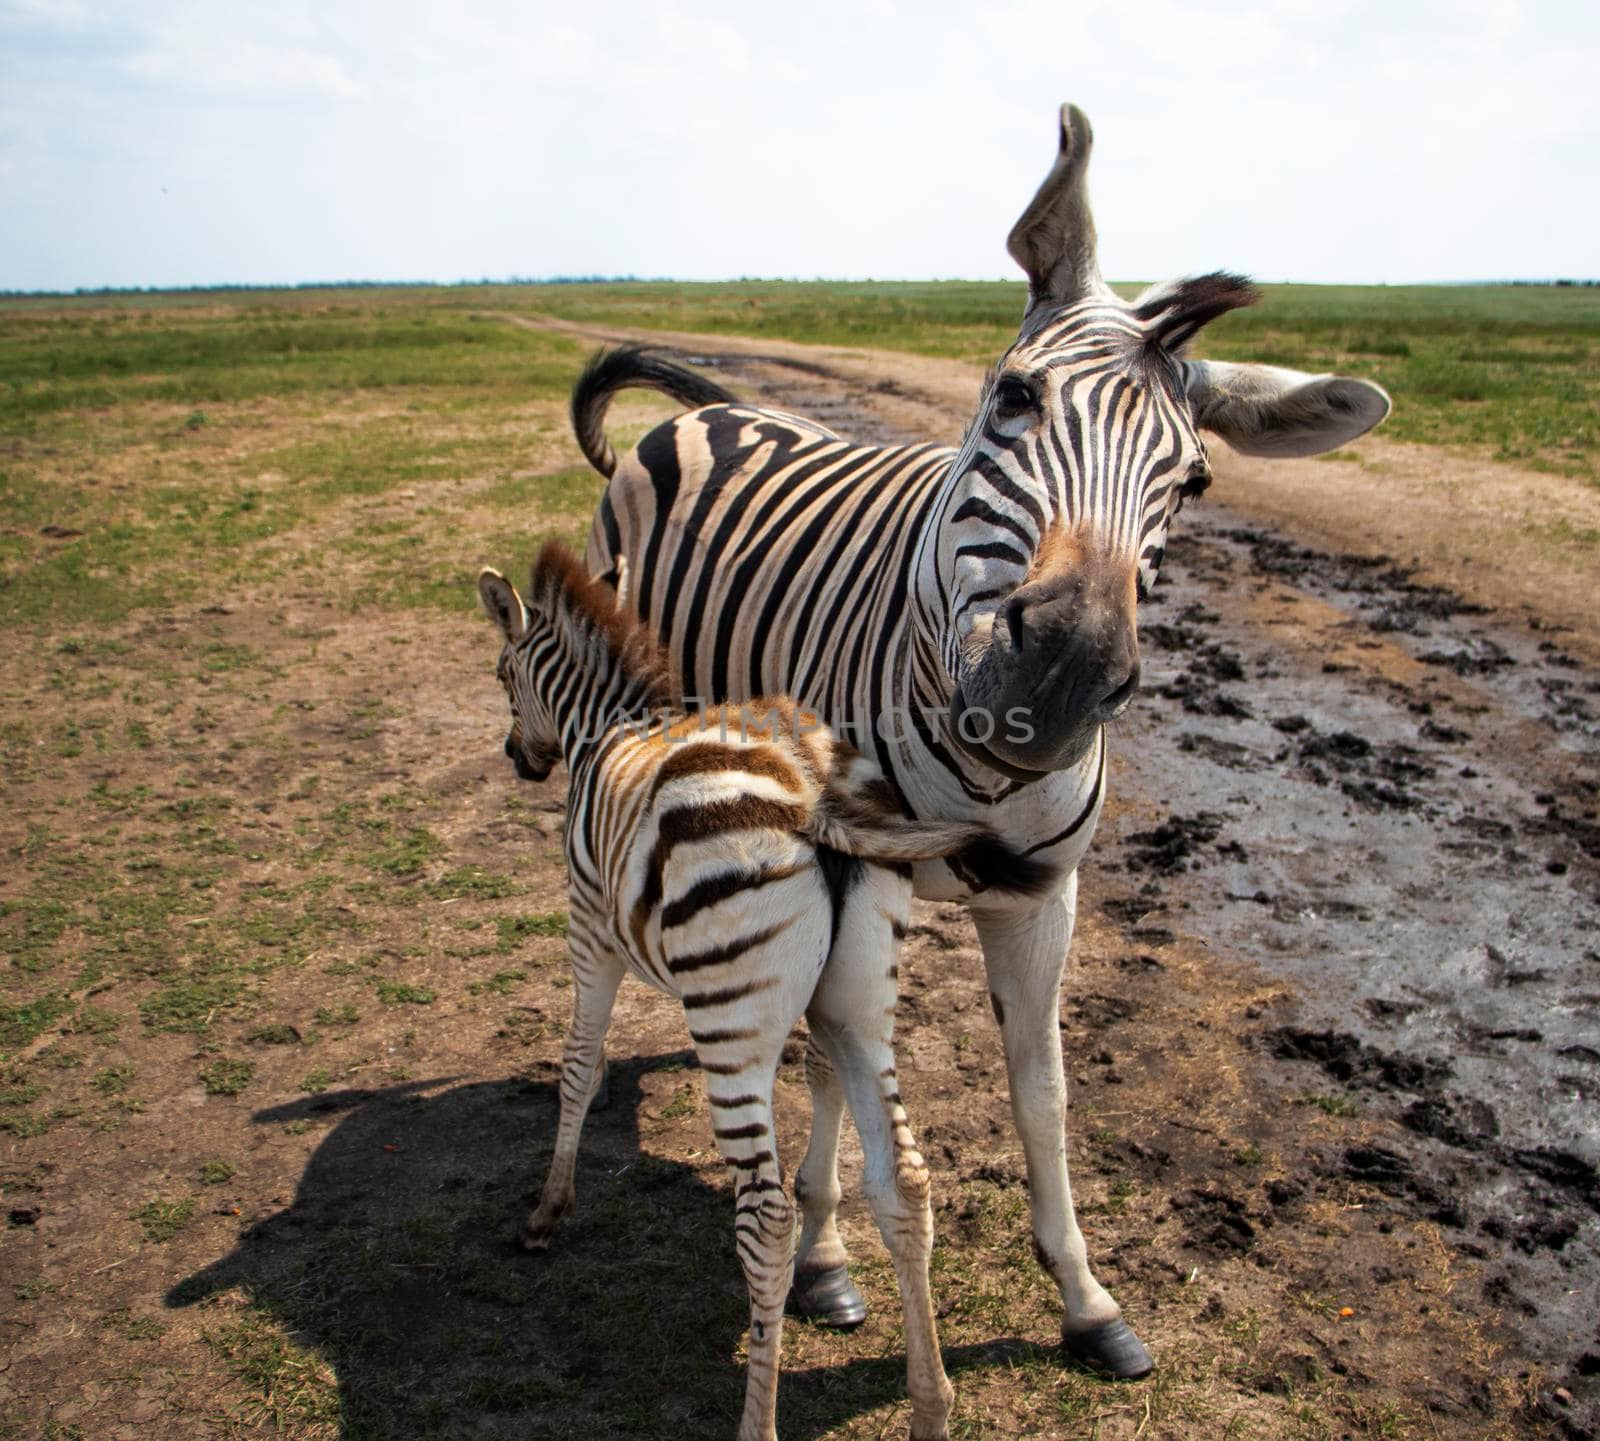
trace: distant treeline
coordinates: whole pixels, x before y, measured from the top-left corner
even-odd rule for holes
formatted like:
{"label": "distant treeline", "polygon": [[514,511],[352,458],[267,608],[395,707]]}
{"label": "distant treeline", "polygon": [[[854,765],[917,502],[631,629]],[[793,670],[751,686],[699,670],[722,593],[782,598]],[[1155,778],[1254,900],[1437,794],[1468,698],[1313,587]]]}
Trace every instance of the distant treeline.
{"label": "distant treeline", "polygon": [[[120,296],[259,293],[293,291],[311,292],[362,289],[533,287],[614,284],[669,284],[816,283],[830,283],[819,276],[807,282],[793,277],[777,278],[742,276],[724,281],[684,282],[667,276],[607,275],[595,274],[545,277],[516,276],[445,281],[417,279],[374,280],[366,279],[307,281],[289,284],[269,283],[226,283],[209,285],[76,287],[70,290],[32,290],[0,288],[0,298]],[[1567,288],[1600,288],[1600,278],[1558,278],[1493,280],[1439,283],[1447,287],[1507,285],[1517,287]]]}
{"label": "distant treeline", "polygon": [[364,289],[524,286],[550,286],[625,283],[670,283],[670,277],[642,277],[634,275],[597,275],[538,277],[517,276],[443,281],[416,279],[375,280],[363,279],[308,281],[293,283],[222,283],[209,285],[76,287],[70,290],[40,290],[0,289],[0,298],[67,296],[95,296],[238,293]]}

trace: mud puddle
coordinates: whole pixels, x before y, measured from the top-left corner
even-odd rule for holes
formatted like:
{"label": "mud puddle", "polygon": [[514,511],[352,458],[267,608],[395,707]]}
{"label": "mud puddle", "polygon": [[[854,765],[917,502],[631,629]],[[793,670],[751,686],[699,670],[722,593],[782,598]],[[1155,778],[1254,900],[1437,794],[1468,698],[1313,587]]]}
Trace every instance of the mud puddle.
{"label": "mud puddle", "polygon": [[1557,636],[1507,624],[1441,590],[1414,585],[1401,565],[1312,552],[1212,505],[1180,522],[1155,599],[1142,613],[1143,695],[1113,739],[1114,792],[1143,801],[1104,826],[1086,868],[1085,896],[1148,937],[1179,929],[1295,982],[1293,1004],[1262,1020],[1258,1047],[1287,1086],[1398,1121],[1394,1145],[1357,1145],[1320,1159],[1329,1170],[1377,1188],[1402,1209],[1431,1219],[1488,1274],[1484,1293],[1516,1318],[1529,1353],[1566,1380],[1593,1424],[1600,1356],[1592,1299],[1600,1292],[1600,927],[1600,678],[1563,652]]}

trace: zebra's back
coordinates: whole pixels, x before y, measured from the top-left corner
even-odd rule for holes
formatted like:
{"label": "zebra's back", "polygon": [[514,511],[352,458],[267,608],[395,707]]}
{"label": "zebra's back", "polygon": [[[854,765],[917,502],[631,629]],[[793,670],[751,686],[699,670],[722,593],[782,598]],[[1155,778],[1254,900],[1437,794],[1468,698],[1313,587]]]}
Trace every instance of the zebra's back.
{"label": "zebra's back", "polygon": [[601,502],[585,557],[589,572],[616,584],[616,557],[630,557],[629,600],[665,643],[688,693],[710,702],[785,693],[817,708],[830,723],[855,723],[860,703],[840,675],[858,676],[875,695],[893,695],[888,671],[909,600],[910,558],[936,484],[954,452],[939,445],[876,447],[852,444],[803,419],[744,405],[726,404],[701,408],[656,427],[618,466]]}
{"label": "zebra's back", "polygon": [[776,775],[784,764],[769,748],[723,743],[714,735],[684,742],[650,773],[653,799],[636,832],[625,885],[614,895],[608,908],[632,968],[646,981],[678,997],[692,1014],[739,1002],[792,966],[814,981],[828,952],[828,894],[814,844],[805,835],[816,800],[814,789]]}

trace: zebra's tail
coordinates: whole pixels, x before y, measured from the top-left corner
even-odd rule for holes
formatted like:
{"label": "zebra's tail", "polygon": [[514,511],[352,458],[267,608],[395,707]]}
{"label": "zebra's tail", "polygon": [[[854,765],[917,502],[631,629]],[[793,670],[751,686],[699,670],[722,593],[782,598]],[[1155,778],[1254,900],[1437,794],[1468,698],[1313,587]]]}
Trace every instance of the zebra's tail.
{"label": "zebra's tail", "polygon": [[887,816],[857,808],[822,804],[814,814],[811,838],[817,843],[859,859],[891,864],[946,859],[979,890],[1031,895],[1043,895],[1054,889],[1058,879],[1054,868],[1012,849],[985,824],[973,822],[936,822],[916,820],[899,815]]}
{"label": "zebra's tail", "polygon": [[571,398],[571,419],[578,443],[587,459],[607,479],[616,470],[617,456],[604,434],[603,420],[613,394],[628,387],[657,389],[690,408],[735,401],[736,397],[721,386],[666,359],[660,352],[643,345],[627,345],[595,353],[578,379]]}

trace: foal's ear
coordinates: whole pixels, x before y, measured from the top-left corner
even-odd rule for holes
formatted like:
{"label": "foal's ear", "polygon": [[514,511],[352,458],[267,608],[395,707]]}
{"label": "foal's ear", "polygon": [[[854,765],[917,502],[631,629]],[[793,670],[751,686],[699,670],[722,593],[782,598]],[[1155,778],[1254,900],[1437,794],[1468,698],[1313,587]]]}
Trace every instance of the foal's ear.
{"label": "foal's ear", "polygon": [[1184,361],[1183,365],[1187,393],[1195,423],[1220,435],[1233,448],[1245,454],[1273,458],[1301,457],[1327,452],[1362,435],[1386,418],[1392,405],[1384,389],[1365,380],[1329,375],[1313,375],[1273,366],[1206,361]]}
{"label": "foal's ear", "polygon": [[486,567],[479,573],[478,590],[484,608],[489,617],[499,625],[507,642],[513,643],[520,639],[527,627],[527,614],[522,601],[514,587],[496,570]]}

